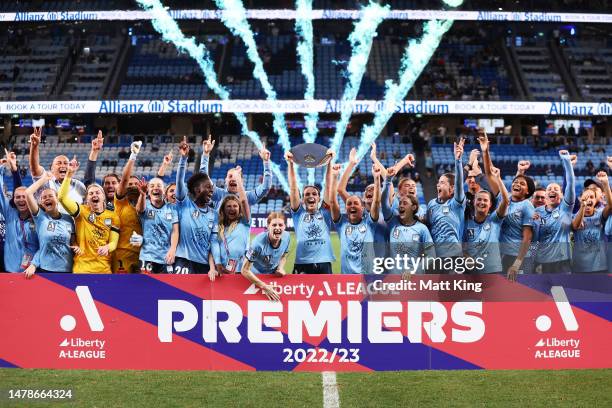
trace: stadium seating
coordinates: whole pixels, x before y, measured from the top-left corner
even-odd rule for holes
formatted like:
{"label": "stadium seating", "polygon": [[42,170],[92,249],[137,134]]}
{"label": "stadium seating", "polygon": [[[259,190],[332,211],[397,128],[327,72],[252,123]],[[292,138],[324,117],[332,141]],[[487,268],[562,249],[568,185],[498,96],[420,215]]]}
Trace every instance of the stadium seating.
{"label": "stadium seating", "polygon": [[572,73],[581,94],[585,100],[598,102],[602,100],[608,100],[612,92],[612,74],[610,68],[612,64],[612,50],[606,47],[608,45],[605,39],[598,38],[585,40],[576,39],[568,42],[568,46],[562,48],[565,56],[570,65]]}

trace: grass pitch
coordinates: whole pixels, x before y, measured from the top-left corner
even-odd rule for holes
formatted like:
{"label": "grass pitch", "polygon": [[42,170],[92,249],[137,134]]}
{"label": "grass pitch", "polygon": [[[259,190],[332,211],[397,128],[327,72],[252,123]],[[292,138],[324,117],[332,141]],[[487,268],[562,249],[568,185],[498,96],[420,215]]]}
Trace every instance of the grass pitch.
{"label": "grass pitch", "polygon": [[[60,405],[56,402],[12,401],[7,400],[7,390],[19,388],[40,389],[73,389],[73,399],[65,405],[77,407],[239,407],[323,407],[321,373],[259,372],[255,373],[237,372],[119,371],[47,370],[0,369],[1,396],[0,405],[10,407]],[[384,407],[407,406],[433,407],[448,406],[471,407],[475,406],[498,407],[512,406],[521,407],[612,407],[610,388],[612,384],[612,369],[601,370],[521,371],[437,371],[358,373],[338,373],[337,377],[341,407]]]}

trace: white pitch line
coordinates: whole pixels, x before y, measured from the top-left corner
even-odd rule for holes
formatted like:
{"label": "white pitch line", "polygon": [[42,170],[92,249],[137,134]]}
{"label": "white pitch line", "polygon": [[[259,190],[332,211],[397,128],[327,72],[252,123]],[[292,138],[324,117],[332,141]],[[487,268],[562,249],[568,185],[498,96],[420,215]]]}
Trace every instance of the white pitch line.
{"label": "white pitch line", "polygon": [[323,408],[339,408],[340,406],[338,389],[335,372],[322,372],[323,398]]}

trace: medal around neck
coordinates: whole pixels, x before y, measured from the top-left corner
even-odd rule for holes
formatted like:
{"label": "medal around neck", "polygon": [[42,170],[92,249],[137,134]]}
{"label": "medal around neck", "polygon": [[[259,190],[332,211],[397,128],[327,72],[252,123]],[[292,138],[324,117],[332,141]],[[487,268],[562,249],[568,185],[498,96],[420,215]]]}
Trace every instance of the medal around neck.
{"label": "medal around neck", "polygon": [[291,153],[293,154],[293,161],[302,167],[313,168],[320,167],[326,165],[331,160],[331,155],[327,153],[328,148],[322,145],[314,143],[305,143],[296,146],[291,149]]}

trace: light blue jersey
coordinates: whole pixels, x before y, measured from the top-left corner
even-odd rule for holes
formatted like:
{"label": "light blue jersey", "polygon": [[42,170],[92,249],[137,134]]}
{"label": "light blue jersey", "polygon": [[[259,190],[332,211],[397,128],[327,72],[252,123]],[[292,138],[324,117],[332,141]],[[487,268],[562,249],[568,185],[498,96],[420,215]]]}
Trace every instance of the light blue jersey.
{"label": "light blue jersey", "polygon": [[54,218],[41,209],[39,209],[38,213],[33,216],[39,241],[39,249],[33,262],[35,266],[49,272],[63,272],[72,273],[73,253],[70,247],[75,230],[74,221],[72,217],[66,214],[60,213],[59,218]]}
{"label": "light blue jersey", "polygon": [[363,217],[361,222],[353,225],[348,219],[347,214],[342,214],[339,219],[335,224],[341,243],[341,274],[355,274],[368,273],[371,271],[374,254],[374,246],[376,231],[378,224],[371,218],[370,214],[366,212]]}
{"label": "light blue jersey", "polygon": [[4,256],[5,270],[8,272],[23,272],[31,262],[39,248],[39,243],[34,222],[31,217],[25,220],[20,219],[18,210],[9,204],[11,203],[4,194],[3,167],[0,171],[0,211],[5,220],[5,229],[6,227],[4,250]]}
{"label": "light blue jersey", "polygon": [[427,215],[432,237],[435,243],[437,256],[442,257],[459,257],[463,255],[461,243],[466,199],[464,192],[463,168],[461,160],[455,160],[455,169],[454,196],[450,199],[444,202],[440,202],[437,198],[430,201],[427,206]]}
{"label": "light blue jersey", "polygon": [[184,178],[185,174],[186,159],[181,157],[179,161],[177,176],[176,203],[180,228],[179,242],[176,253],[177,257],[183,258],[196,263],[207,265],[209,264],[209,254],[211,250],[212,243],[217,239],[218,215],[212,206],[198,207],[187,195],[187,189]]}
{"label": "light blue jersey", "polygon": [[608,272],[612,274],[612,216],[609,216],[607,222],[606,220],[605,229],[606,238],[607,244],[606,242],[608,268]]}
{"label": "light blue jersey", "polygon": [[548,209],[544,206],[538,207],[534,212],[540,217],[533,222],[538,223],[537,234],[533,234],[537,242],[537,248],[535,260],[537,264],[557,262],[570,259],[570,249],[569,247],[573,205],[569,205],[563,200],[560,205],[553,209]]}
{"label": "light blue jersey", "polygon": [[493,211],[482,223],[477,222],[472,216],[466,222],[463,239],[465,243],[465,250],[466,254],[475,259],[480,257],[485,269],[476,271],[478,273],[498,273],[502,272],[502,265],[499,244],[499,240],[503,219],[498,216],[497,211]]}
{"label": "light blue jersey", "polygon": [[332,221],[330,211],[326,208],[322,207],[313,214],[308,213],[301,204],[297,211],[292,211],[292,215],[297,243],[295,264],[309,264],[334,262],[335,260],[331,244],[331,237],[330,237]]}
{"label": "light blue jersey", "polygon": [[212,247],[215,264],[220,264],[227,269],[234,272],[239,272],[241,271],[245,253],[247,252],[249,246],[250,232],[250,220],[243,216],[230,233],[226,227],[222,238],[219,227],[217,237]]}
{"label": "light blue jersey", "polygon": [[573,208],[575,200],[575,178],[569,155],[561,155],[561,162],[565,170],[566,186],[563,199],[557,208],[538,207],[535,211],[538,216],[539,229],[536,237],[537,242],[536,263],[551,263],[570,259],[570,238],[571,226],[573,215]]}
{"label": "light blue jersey", "polygon": [[171,237],[174,224],[179,222],[177,209],[175,205],[171,204],[165,204],[158,208],[152,204],[148,199],[145,205],[144,212],[139,215],[143,233],[143,243],[140,251],[139,260],[144,261],[153,262],[162,265],[166,263],[165,257],[171,246]]}
{"label": "light blue jersey", "polygon": [[523,236],[523,227],[526,226],[532,228],[532,220],[535,210],[532,203],[526,199],[518,202],[511,200],[507,211],[507,214],[502,223],[500,239],[501,247],[501,254],[506,255],[517,256],[520,248]]}
{"label": "light blue jersey", "polygon": [[574,237],[575,245],[573,255],[573,265],[572,270],[577,273],[586,272],[603,272],[607,270],[607,263],[606,246],[604,234],[604,228],[605,224],[603,216],[603,208],[597,208],[593,215],[589,217],[585,215],[583,219],[583,228],[574,231]]}
{"label": "light blue jersey", "polygon": [[[427,214],[427,207],[423,205],[419,204],[419,206],[416,215],[419,219],[423,219]],[[393,199],[393,200],[391,208],[393,211],[398,211],[399,207],[399,199],[397,193]]]}
{"label": "light blue jersey", "polygon": [[278,247],[274,248],[271,244],[268,236],[268,232],[265,231],[258,234],[253,240],[250,245],[250,248],[246,251],[245,258],[249,260],[252,264],[253,273],[272,274],[276,272],[283,256],[289,253],[290,237],[288,232],[283,232]]}
{"label": "light blue jersey", "polygon": [[[272,174],[269,161],[264,161],[263,164],[264,169],[262,182],[253,190],[246,191],[246,194],[249,206],[253,206],[264,198],[268,193],[272,186]],[[231,193],[226,189],[215,186],[211,200],[217,211],[218,211],[224,197]],[[200,172],[209,175],[208,171],[209,165],[209,156],[202,153],[200,167]]]}
{"label": "light blue jersey", "polygon": [[[417,260],[417,258],[424,259],[423,255],[427,254],[427,257],[434,257],[436,256],[432,237],[428,229],[423,223],[416,221],[411,225],[403,225],[397,216],[393,216],[387,223],[389,227],[390,237],[389,236],[390,246],[390,257],[394,258],[398,255],[402,257],[406,254],[410,258]],[[420,262],[415,272],[419,274],[424,272],[423,264]],[[396,270],[395,273],[402,273],[402,270]]]}

